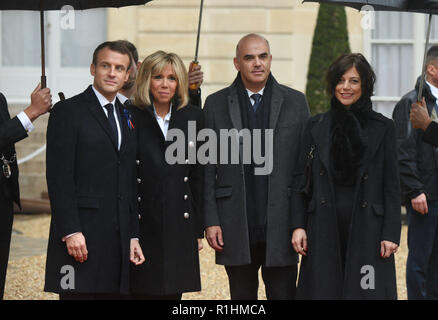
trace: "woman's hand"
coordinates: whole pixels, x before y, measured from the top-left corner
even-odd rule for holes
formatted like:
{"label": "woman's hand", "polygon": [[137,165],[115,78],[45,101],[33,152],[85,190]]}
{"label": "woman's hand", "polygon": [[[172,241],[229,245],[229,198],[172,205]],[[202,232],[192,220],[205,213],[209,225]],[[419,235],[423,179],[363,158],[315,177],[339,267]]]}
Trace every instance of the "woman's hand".
{"label": "woman's hand", "polygon": [[396,253],[398,249],[398,245],[390,241],[383,240],[385,241],[381,241],[381,257],[384,258],[389,258],[392,253]]}
{"label": "woman's hand", "polygon": [[291,242],[295,251],[300,254],[304,256],[308,255],[307,254],[307,235],[305,230],[301,228],[298,228],[293,231]]}

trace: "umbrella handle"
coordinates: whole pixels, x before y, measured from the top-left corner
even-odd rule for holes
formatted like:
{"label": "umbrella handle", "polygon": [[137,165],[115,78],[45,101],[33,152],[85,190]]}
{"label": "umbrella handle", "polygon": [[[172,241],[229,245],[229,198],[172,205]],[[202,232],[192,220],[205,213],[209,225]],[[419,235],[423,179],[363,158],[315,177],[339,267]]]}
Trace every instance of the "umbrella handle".
{"label": "umbrella handle", "polygon": [[[189,72],[191,72],[195,67],[199,65],[199,62],[197,61],[192,61],[189,67]],[[197,83],[192,83],[194,84],[190,84],[189,89],[195,91],[193,90],[197,90],[199,87]]]}
{"label": "umbrella handle", "polygon": [[417,99],[417,102],[421,102],[423,97],[423,90],[425,81],[426,73],[426,64],[427,54],[429,43],[431,30],[432,14],[431,12],[429,15],[429,21],[426,39],[425,49],[423,62],[422,71]]}

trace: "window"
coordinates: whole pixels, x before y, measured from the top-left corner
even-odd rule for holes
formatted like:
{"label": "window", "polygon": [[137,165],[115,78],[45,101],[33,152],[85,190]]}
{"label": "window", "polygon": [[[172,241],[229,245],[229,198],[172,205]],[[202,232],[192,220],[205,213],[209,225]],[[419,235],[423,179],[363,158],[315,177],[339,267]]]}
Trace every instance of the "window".
{"label": "window", "polygon": [[[375,26],[374,30],[367,30],[364,35],[365,41],[365,54],[373,66],[376,73],[377,79],[375,94],[373,98],[375,110],[391,118],[393,109],[402,96],[413,89],[421,72],[426,36],[426,28],[428,21],[428,16],[423,14],[418,14],[395,12],[383,12],[375,12]],[[430,45],[438,44],[438,20],[436,16],[432,19],[432,29]]]}
{"label": "window", "polygon": [[[96,46],[107,39],[107,24],[106,9],[95,9],[74,12],[74,29],[62,28],[61,23],[62,15],[61,11],[45,11],[46,65],[47,86],[51,88],[54,100],[56,103],[58,91],[64,92],[65,96],[69,97],[83,91],[92,80],[89,70],[93,52]],[[9,103],[27,103],[31,92],[40,80],[41,71],[40,28],[40,13],[36,11],[0,11],[0,89],[7,97]]]}

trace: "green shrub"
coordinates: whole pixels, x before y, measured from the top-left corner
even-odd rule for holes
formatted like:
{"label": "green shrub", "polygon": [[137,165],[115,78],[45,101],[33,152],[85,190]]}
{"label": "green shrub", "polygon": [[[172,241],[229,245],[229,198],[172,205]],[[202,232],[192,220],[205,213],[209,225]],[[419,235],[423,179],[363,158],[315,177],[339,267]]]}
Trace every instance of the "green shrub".
{"label": "green shrub", "polygon": [[329,108],[330,99],[325,92],[325,77],[327,69],[333,61],[342,54],[351,52],[350,50],[347,26],[347,21],[345,9],[343,6],[328,4],[320,4],[317,21],[314,34],[311,54],[307,79],[306,94],[312,115],[327,111]]}

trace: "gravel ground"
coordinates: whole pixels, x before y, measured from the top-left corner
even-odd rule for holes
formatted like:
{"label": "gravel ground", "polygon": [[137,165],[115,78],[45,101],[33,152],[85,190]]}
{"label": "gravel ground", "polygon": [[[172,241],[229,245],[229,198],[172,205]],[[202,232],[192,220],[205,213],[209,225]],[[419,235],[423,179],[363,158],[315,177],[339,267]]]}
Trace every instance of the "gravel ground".
{"label": "gravel ground", "polygon": [[[16,215],[13,228],[20,234],[13,234],[10,258],[7,275],[4,300],[57,300],[59,295],[43,292],[46,255],[42,254],[26,257],[20,257],[19,252],[13,252],[14,244],[20,242],[20,239],[26,238],[31,238],[35,239],[35,243],[41,243],[41,239],[48,239],[49,230],[50,216],[46,214],[39,215]],[[214,252],[204,240],[204,248],[200,254],[201,271],[202,285],[203,289],[201,292],[187,293],[183,295],[183,299],[192,300],[229,300],[230,298],[226,273],[223,267],[215,264],[214,259]],[[406,241],[406,234],[407,228],[403,225],[401,245],[396,255],[396,259],[398,294],[400,300],[406,300],[405,273],[405,268],[407,252]],[[263,282],[260,277],[259,299],[266,299]]]}

